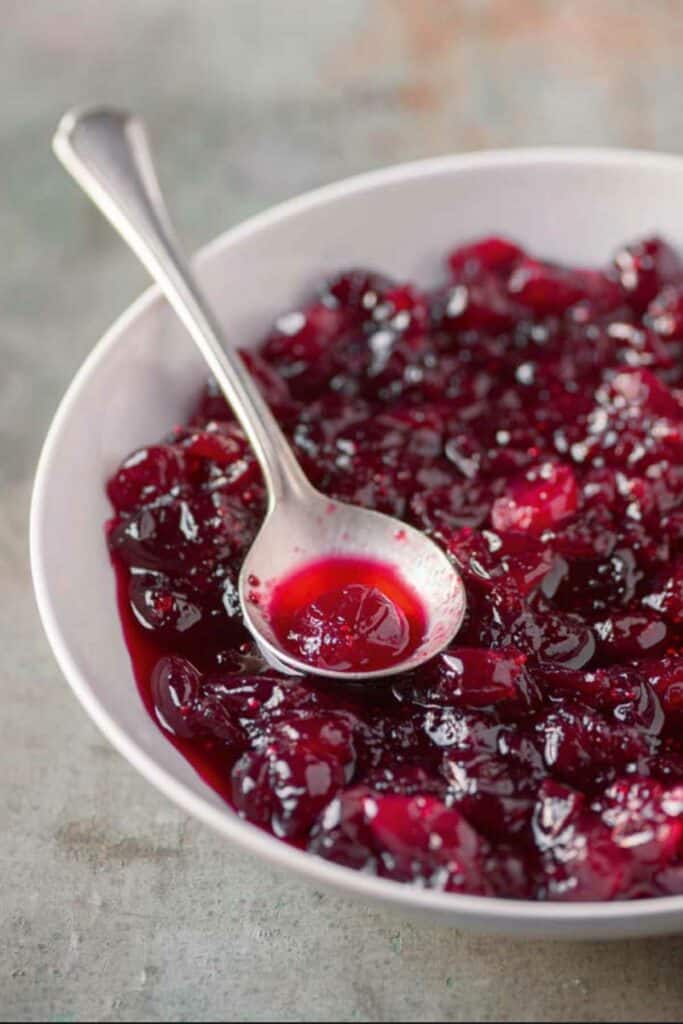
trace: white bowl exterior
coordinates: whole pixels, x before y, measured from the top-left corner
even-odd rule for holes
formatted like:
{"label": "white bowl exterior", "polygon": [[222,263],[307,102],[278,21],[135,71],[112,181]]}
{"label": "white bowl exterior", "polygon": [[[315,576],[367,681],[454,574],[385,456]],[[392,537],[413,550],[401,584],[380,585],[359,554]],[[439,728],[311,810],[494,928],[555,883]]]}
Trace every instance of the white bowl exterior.
{"label": "white bowl exterior", "polygon": [[[102,525],[110,513],[104,490],[106,479],[129,450],[159,437],[186,417],[204,377],[204,368],[190,341],[155,289],[150,289],[108,332],[77,374],[54,419],[38,467],[31,514],[31,554],[36,592],[43,623],[62,670],[84,706],[110,740],[151,781],[184,808],[250,850],[315,882],[474,930],[532,936],[619,937],[675,931],[683,927],[683,896],[633,902],[549,904],[442,894],[365,876],[290,848],[235,815],[164,738],[141,705],[120,627],[112,571],[107,555]],[[445,252],[464,238],[493,232],[512,236],[537,254],[569,261],[601,263],[621,241],[655,230],[683,244],[683,159],[652,154],[601,150],[523,150],[440,158],[381,171],[330,186],[272,209],[222,236],[199,256],[199,274],[224,323],[228,338],[241,346],[254,345],[277,315],[292,308],[325,273],[350,265],[367,266],[427,284],[438,281]]]}

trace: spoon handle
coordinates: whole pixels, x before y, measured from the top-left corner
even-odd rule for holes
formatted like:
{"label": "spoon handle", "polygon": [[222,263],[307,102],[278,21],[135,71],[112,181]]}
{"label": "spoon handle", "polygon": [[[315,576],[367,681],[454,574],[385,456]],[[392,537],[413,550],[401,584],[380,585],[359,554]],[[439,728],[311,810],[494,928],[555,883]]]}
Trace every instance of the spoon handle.
{"label": "spoon handle", "polygon": [[62,118],[53,140],[54,153],[139,258],[163,292],[200,350],[244,429],[262,468],[268,492],[270,510],[279,501],[287,497],[304,497],[311,488],[285,437],[236,349],[225,344],[217,321],[199,287],[177,241],[158,183],[144,126],[139,118],[127,112],[104,108],[71,111]]}

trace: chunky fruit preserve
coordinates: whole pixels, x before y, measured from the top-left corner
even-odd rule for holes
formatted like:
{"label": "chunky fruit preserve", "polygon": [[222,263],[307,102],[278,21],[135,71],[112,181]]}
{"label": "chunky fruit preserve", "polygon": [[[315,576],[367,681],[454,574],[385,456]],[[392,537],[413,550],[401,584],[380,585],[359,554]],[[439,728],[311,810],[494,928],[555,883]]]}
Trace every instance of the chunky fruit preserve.
{"label": "chunky fruit preserve", "polygon": [[[276,673],[261,659],[242,623],[236,587],[240,565],[264,515],[264,488],[253,455],[222,396],[209,384],[188,424],[127,458],[107,485],[115,513],[107,528],[125,633],[143,700],[163,731],[202,776],[247,820],[316,855],[371,874],[451,892],[547,900],[611,900],[683,893],[683,260],[656,237],[623,246],[604,269],[579,269],[543,262],[503,238],[488,238],[458,247],[448,256],[445,280],[431,292],[366,270],[344,271],[322,286],[301,309],[281,317],[257,351],[243,354],[314,485],[332,496],[399,516],[434,537],[459,567],[467,588],[468,613],[453,645],[413,674],[364,689]],[[286,642],[328,668],[405,652],[420,630],[419,616],[351,567],[337,565],[338,572],[281,609]]]}
{"label": "chunky fruit preserve", "polygon": [[344,672],[366,672],[384,669],[405,661],[420,645],[426,634],[426,618],[421,600],[401,578],[392,566],[366,558],[328,557],[306,566],[278,584],[274,589],[267,612],[275,634],[285,649],[307,664],[327,671]]}

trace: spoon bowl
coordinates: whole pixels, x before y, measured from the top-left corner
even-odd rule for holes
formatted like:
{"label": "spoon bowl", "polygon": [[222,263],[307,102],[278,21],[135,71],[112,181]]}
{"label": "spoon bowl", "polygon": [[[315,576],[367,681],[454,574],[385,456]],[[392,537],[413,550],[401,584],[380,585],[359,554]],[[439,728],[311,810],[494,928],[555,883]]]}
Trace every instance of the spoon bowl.
{"label": "spoon bowl", "polygon": [[[444,552],[424,534],[390,516],[331,499],[311,488],[304,501],[294,498],[277,503],[267,517],[243,564],[239,579],[239,590],[245,622],[268,662],[281,671],[320,675],[348,682],[363,683],[412,670],[447,646],[462,624],[466,605],[464,584]],[[312,562],[331,556],[346,556],[371,559],[391,566],[411,589],[420,596],[425,616],[425,629],[423,642],[402,660],[373,671],[336,671],[304,662],[283,647],[273,628],[269,613],[270,596],[276,584]]]}
{"label": "spoon bowl", "polygon": [[[245,622],[270,663],[295,673],[331,676],[351,682],[369,681],[415,668],[447,646],[462,622],[465,608],[464,586],[455,568],[434,543],[399,520],[371,511],[330,500],[311,487],[280,427],[238,353],[224,341],[218,321],[200,289],[176,239],[157,178],[144,126],[137,116],[105,107],[68,112],[59,124],[53,143],[55,154],[151,273],[201,352],[249,439],[262,471],[268,496],[267,518],[245,560],[240,576],[239,595]],[[279,642],[268,619],[267,594],[255,595],[252,579],[269,588],[308,562],[342,554],[381,558],[419,595],[426,617],[423,639],[405,658],[365,671],[332,671],[296,657]]]}

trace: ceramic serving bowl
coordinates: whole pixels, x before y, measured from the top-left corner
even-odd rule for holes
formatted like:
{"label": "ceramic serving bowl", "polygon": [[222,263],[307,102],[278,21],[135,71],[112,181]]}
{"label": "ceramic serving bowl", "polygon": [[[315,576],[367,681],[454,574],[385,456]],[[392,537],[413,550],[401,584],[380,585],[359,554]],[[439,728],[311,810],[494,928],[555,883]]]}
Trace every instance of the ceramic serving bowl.
{"label": "ceramic serving bowl", "polygon": [[[117,749],[169,798],[240,846],[313,882],[462,928],[529,936],[598,938],[673,932],[683,927],[683,896],[627,902],[563,904],[530,902],[440,893],[371,877],[298,851],[239,818],[201,779],[154,725],[139,699],[116,608],[114,579],[104,542],[103,523],[110,513],[104,489],[106,479],[129,450],[160,436],[186,417],[205,375],[204,365],[156,288],[150,289],[113,325],[80,369],[62,402],[47,437],[37,473],[31,513],[31,555],[36,593],[44,626],[60,666],[86,710]],[[227,337],[242,346],[256,343],[276,316],[294,306],[321,276],[347,265],[373,266],[397,277],[432,282],[439,277],[443,253],[463,238],[494,232],[509,235],[548,258],[598,264],[623,240],[657,230],[679,243],[683,241],[683,158],[635,152],[558,149],[501,152],[439,158],[378,171],[324,188],[271,209],[222,235],[198,256],[198,274],[225,325]]]}

